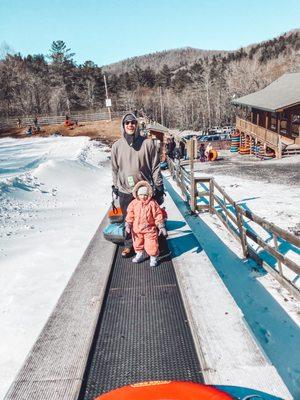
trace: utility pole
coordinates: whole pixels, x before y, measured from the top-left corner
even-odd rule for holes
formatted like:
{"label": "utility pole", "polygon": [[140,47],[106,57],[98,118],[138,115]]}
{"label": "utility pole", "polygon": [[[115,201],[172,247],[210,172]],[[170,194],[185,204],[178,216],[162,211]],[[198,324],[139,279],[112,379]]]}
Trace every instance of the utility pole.
{"label": "utility pole", "polygon": [[164,125],[163,110],[163,102],[162,93],[162,89],[160,85],[159,87],[160,102],[161,116],[161,124]]}
{"label": "utility pole", "polygon": [[106,78],[105,74],[103,74],[105,87],[106,97],[106,107],[108,108],[109,120],[112,121],[111,114],[111,99],[109,99],[108,94],[108,90],[107,85]]}

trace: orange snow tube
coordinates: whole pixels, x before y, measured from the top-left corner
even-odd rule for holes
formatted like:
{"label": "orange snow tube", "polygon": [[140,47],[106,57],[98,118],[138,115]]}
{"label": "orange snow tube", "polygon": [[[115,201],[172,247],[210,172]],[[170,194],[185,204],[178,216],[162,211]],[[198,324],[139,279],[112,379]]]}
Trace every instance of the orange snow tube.
{"label": "orange snow tube", "polygon": [[73,126],[74,124],[74,122],[70,120],[65,120],[64,124],[66,125],[64,126]]}
{"label": "orange snow tube", "polygon": [[239,153],[245,155],[243,154],[247,155],[245,154],[250,154],[250,147],[240,147],[239,152]]}
{"label": "orange snow tube", "polygon": [[101,395],[94,400],[166,400],[164,399],[173,400],[232,400],[233,398],[228,394],[214,387],[191,382],[169,381],[154,381],[150,382],[146,382],[134,384],[117,389]]}
{"label": "orange snow tube", "polygon": [[218,156],[218,152],[215,150],[213,149],[209,151],[209,161],[214,161],[216,160]]}

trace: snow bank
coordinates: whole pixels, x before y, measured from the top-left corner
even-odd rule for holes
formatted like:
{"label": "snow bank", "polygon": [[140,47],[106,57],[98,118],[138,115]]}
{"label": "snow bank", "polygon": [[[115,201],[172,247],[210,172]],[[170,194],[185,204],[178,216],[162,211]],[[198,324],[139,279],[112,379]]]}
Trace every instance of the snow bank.
{"label": "snow bank", "polygon": [[45,323],[107,209],[111,201],[109,188],[111,184],[110,167],[108,160],[108,148],[85,137],[76,138],[58,137],[48,138],[12,139],[0,139],[0,294],[0,398],[3,398],[9,386]]}

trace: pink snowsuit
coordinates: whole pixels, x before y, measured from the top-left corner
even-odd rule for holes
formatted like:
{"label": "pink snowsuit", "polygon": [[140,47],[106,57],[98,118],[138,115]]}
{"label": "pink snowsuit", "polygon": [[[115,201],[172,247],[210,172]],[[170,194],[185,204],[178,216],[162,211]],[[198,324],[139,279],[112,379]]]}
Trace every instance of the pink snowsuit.
{"label": "pink snowsuit", "polygon": [[157,256],[159,252],[158,249],[158,231],[157,227],[164,224],[164,220],[163,213],[157,202],[151,198],[151,192],[150,195],[146,201],[142,201],[136,198],[128,205],[127,211],[126,222],[132,226],[133,247],[136,252],[139,252],[145,250],[149,256]]}

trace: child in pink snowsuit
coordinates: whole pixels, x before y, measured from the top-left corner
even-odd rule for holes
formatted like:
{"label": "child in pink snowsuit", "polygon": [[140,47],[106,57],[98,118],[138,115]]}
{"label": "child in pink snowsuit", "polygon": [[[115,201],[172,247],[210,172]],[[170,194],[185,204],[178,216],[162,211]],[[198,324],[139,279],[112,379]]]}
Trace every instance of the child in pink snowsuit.
{"label": "child in pink snowsuit", "polygon": [[133,196],[136,198],[128,205],[125,228],[128,233],[132,232],[133,241],[133,245],[136,255],[132,261],[136,263],[144,261],[145,258],[144,249],[150,257],[150,266],[154,267],[158,265],[158,261],[157,257],[159,253],[158,242],[158,236],[162,234],[162,235],[166,236],[167,234],[165,226],[163,213],[157,202],[152,197],[152,189],[149,183],[145,181],[139,181],[133,189]]}

